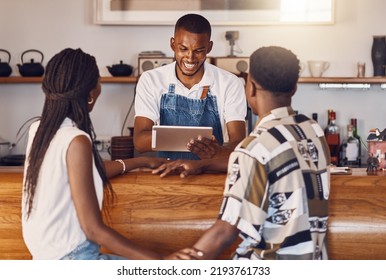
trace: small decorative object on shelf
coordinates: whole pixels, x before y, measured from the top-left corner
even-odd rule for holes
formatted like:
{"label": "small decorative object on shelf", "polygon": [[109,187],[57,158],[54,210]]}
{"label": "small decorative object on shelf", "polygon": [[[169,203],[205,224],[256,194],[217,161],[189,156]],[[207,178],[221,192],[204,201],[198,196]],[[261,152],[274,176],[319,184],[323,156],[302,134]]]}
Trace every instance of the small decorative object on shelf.
{"label": "small decorative object on shelf", "polygon": [[384,36],[373,36],[373,42],[371,52],[371,56],[373,64],[374,72],[374,76],[385,76],[386,53],[386,37]]}
{"label": "small decorative object on shelf", "polygon": [[385,129],[381,131],[377,128],[375,129],[371,129],[369,134],[367,138],[368,148],[369,158],[367,162],[369,167],[370,163],[374,165],[375,164],[370,162],[375,161],[374,158],[378,161],[378,169],[385,170],[386,168],[386,160],[385,156],[386,152],[386,129]]}
{"label": "small decorative object on shelf", "polygon": [[374,157],[372,153],[369,153],[369,155],[367,161],[367,174],[371,175],[376,174],[379,169],[379,161],[377,157]]}

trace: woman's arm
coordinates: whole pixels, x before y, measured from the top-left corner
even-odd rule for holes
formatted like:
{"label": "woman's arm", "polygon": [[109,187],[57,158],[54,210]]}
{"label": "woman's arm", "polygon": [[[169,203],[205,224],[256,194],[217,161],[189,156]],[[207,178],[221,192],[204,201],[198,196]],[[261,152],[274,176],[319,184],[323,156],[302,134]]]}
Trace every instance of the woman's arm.
{"label": "woman's arm", "polygon": [[149,168],[154,169],[167,162],[167,159],[163,158],[153,157],[135,157],[137,158],[122,159],[123,163],[114,160],[112,161],[108,160],[104,161],[105,170],[108,178],[111,178],[118,175],[122,175],[124,170],[126,173],[134,169],[139,168]]}
{"label": "woman's arm", "polygon": [[73,200],[81,227],[88,239],[106,248],[115,254],[131,259],[161,259],[162,257],[156,253],[140,247],[104,224],[98,203],[94,184],[93,175],[92,150],[90,140],[85,136],[77,136],[71,143],[67,152],[67,164],[70,187]]}

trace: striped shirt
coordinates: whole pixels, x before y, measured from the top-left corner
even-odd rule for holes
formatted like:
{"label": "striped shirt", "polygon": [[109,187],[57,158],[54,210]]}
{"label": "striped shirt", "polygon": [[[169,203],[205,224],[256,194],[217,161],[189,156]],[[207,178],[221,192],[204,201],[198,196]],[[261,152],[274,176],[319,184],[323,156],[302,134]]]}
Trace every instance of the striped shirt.
{"label": "striped shirt", "polygon": [[314,121],[303,115],[296,115],[291,107],[281,107],[273,110],[258,123],[252,133],[239,144],[229,158],[227,179],[219,219],[226,221],[240,229],[240,235],[243,240],[239,245],[233,257],[235,259],[328,259],[326,238],[328,215],[328,201],[330,185],[330,176],[328,167],[330,163],[329,151],[322,128]]}

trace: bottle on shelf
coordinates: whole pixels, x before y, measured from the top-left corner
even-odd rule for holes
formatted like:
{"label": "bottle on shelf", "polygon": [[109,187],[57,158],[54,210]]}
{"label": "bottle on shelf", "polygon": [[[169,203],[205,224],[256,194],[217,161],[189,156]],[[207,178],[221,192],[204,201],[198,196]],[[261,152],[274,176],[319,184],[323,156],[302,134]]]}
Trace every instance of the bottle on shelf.
{"label": "bottle on shelf", "polygon": [[334,110],[330,109],[327,111],[327,126],[325,128],[325,135],[327,135],[327,129],[331,122],[331,116],[330,116],[332,111]]}
{"label": "bottle on shelf", "polygon": [[362,151],[361,147],[362,145],[362,140],[358,133],[357,124],[357,120],[356,118],[352,118],[351,120],[351,124],[353,127],[353,137],[357,138],[359,143],[358,160],[358,167],[360,167],[362,163],[361,160],[362,155]]}
{"label": "bottle on shelf", "polygon": [[329,123],[326,128],[325,131],[325,135],[330,151],[331,164],[338,166],[339,162],[340,144],[340,130],[339,128],[336,124],[336,112],[332,110],[330,111],[329,112]]}
{"label": "bottle on shelf", "polygon": [[347,135],[342,144],[341,163],[342,166],[354,167],[358,167],[360,166],[358,161],[359,155],[359,148],[360,144],[358,139],[353,136],[353,126],[354,125],[351,124],[347,125]]}

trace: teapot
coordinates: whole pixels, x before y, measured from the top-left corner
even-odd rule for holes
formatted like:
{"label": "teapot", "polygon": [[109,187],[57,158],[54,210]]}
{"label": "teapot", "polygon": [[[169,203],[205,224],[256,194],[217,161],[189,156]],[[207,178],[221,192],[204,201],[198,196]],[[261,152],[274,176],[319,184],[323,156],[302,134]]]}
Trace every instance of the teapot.
{"label": "teapot", "polygon": [[[21,58],[22,65],[18,64],[17,65],[19,69],[19,71],[22,76],[29,77],[35,77],[42,76],[44,73],[44,68],[41,63],[43,62],[44,56],[42,52],[38,50],[32,49],[28,50],[27,50],[22,53]],[[31,59],[29,63],[24,63],[23,59],[24,55],[29,52],[36,52],[40,54],[41,56],[41,62],[39,63],[34,62],[34,59]]]}
{"label": "teapot", "polygon": [[6,50],[4,49],[0,49],[0,52],[3,52],[7,54],[8,56],[8,62],[1,62],[1,58],[0,61],[0,77],[8,77],[12,73],[12,69],[9,64],[11,58],[11,54]]}
{"label": "teapot", "polygon": [[132,66],[127,64],[123,64],[122,60],[121,59],[120,64],[115,64],[111,66],[107,66],[107,68],[109,72],[112,76],[129,76],[132,74],[133,68]]}

